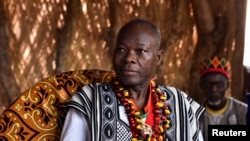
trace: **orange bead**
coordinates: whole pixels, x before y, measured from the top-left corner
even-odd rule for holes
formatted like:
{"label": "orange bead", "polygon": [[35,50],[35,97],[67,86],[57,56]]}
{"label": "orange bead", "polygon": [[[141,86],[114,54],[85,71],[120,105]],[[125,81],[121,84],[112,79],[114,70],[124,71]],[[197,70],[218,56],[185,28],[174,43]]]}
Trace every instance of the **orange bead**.
{"label": "orange bead", "polygon": [[164,104],[160,102],[157,102],[155,106],[158,108],[164,107],[163,106]]}

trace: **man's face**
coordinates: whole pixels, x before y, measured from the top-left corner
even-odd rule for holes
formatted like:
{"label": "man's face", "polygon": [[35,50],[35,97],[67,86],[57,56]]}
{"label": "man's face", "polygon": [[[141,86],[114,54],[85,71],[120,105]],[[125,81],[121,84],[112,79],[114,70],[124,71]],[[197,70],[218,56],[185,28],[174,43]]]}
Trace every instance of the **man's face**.
{"label": "man's face", "polygon": [[228,89],[228,81],[227,77],[222,74],[218,73],[210,73],[208,74],[207,74],[201,78],[201,88],[203,89],[206,99],[211,103],[219,103],[225,98],[227,87]]}
{"label": "man's face", "polygon": [[128,86],[141,85],[148,84],[149,80],[153,77],[157,67],[160,63],[162,58],[162,50],[159,50],[159,44],[156,40],[156,38],[149,26],[144,24],[136,24],[138,25],[133,25],[126,28],[118,37],[115,50],[113,56],[113,67],[124,86]]}

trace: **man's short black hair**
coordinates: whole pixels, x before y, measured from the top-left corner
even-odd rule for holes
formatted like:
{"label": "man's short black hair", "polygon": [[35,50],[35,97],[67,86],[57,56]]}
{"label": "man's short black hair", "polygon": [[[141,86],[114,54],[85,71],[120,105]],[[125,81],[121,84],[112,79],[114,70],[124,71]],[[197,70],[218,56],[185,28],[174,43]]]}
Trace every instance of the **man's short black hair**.
{"label": "man's short black hair", "polygon": [[152,22],[148,20],[142,19],[138,19],[140,18],[136,19],[130,21],[123,26],[120,30],[118,34],[118,38],[119,37],[121,32],[122,34],[124,30],[128,27],[132,25],[143,24],[149,25],[151,28],[153,32],[153,34],[154,32],[156,36],[159,41],[161,41],[161,33],[159,28]]}

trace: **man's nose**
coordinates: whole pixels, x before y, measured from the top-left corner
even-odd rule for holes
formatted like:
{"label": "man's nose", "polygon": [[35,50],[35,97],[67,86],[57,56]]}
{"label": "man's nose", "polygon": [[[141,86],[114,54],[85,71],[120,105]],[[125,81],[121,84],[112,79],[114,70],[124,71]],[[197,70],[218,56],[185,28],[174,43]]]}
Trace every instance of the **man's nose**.
{"label": "man's nose", "polygon": [[215,84],[214,83],[211,87],[212,92],[213,91],[216,91],[220,88]]}
{"label": "man's nose", "polygon": [[134,63],[136,59],[136,54],[134,53],[136,52],[131,51],[127,52],[127,54],[125,55],[125,59],[124,59],[126,63]]}

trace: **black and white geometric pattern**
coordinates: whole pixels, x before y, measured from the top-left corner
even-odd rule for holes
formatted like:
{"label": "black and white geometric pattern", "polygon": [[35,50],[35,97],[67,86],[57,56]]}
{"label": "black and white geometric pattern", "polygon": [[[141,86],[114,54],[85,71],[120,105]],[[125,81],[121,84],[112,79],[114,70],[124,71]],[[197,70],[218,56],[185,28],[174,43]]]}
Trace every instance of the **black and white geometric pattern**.
{"label": "black and white geometric pattern", "polygon": [[[76,108],[80,111],[85,115],[87,119],[90,119],[92,141],[131,141],[132,135],[129,126],[128,118],[124,107],[120,104],[112,87],[112,83],[103,83],[101,84],[95,83],[88,85],[84,86],[83,91],[75,94],[76,99],[71,101],[71,106]],[[168,118],[171,120],[170,128],[166,131],[167,137],[166,141],[198,141],[200,137],[199,132],[199,128],[197,122],[204,109],[184,92],[180,91],[173,87],[159,86],[162,92],[167,95],[167,100],[164,102],[168,102],[171,113]],[[76,96],[79,95],[78,98]]]}

